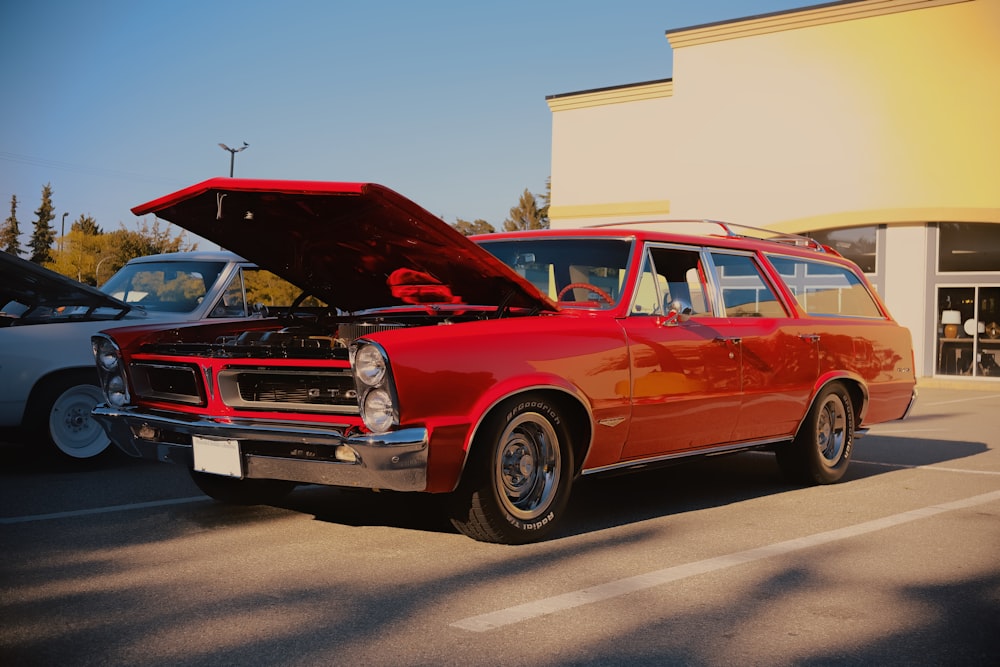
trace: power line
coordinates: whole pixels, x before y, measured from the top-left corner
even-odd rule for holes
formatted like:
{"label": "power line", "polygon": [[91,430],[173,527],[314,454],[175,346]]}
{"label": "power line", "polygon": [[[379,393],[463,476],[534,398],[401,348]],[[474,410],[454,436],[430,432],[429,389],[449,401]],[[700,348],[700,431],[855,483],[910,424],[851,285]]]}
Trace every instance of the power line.
{"label": "power line", "polygon": [[150,183],[176,185],[184,183],[176,179],[160,178],[132,172],[121,171],[83,165],[0,151],[0,161],[4,161],[27,165],[61,170],[127,180]]}

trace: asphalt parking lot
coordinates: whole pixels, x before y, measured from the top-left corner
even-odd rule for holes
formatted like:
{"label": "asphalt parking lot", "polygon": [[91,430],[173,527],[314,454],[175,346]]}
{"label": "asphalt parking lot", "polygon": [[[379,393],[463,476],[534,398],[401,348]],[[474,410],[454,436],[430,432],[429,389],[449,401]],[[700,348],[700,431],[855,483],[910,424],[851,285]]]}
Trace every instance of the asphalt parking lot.
{"label": "asphalt parking lot", "polygon": [[783,482],[770,454],[744,453],[631,476],[586,480],[575,488],[571,515],[552,540],[519,548],[477,543],[456,533],[437,515],[435,498],[308,487],[296,491],[279,507],[226,507],[207,500],[179,468],[110,456],[94,464],[78,466],[41,462],[18,448],[0,446],[0,665],[217,665],[221,664],[512,665],[996,665],[1000,656],[1000,391],[928,386],[909,420],[877,426],[857,443],[851,469],[841,485],[799,488]]}

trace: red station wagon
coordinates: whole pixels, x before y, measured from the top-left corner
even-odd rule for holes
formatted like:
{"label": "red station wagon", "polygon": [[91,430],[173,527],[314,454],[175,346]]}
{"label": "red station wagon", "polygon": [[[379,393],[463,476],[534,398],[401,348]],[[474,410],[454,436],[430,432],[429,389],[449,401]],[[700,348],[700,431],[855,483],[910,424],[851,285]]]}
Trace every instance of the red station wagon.
{"label": "red station wagon", "polygon": [[565,513],[573,482],[582,476],[648,466],[690,457],[755,449],[774,451],[780,471],[796,482],[827,484],[844,478],[855,437],[871,424],[904,418],[913,401],[915,384],[910,334],[898,325],[855,265],[809,239],[713,222],[643,224],[493,234],[470,239],[404,197],[376,184],[217,178],[132,209],[137,215],[154,214],[238,253],[297,285],[325,305],[294,308],[279,318],[209,324],[127,327],[94,336],[93,345],[106,399],[93,413],[119,447],[131,455],[185,465],[206,495],[228,502],[275,502],[300,483],[445,494],[451,521],[461,533],[486,542],[525,543],[547,536]]}

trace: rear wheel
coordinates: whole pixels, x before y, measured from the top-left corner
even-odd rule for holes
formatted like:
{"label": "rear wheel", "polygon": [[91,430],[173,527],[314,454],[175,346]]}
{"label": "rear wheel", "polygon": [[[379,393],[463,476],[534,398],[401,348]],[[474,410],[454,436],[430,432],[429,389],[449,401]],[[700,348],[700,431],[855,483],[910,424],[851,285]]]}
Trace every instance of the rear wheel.
{"label": "rear wheel", "polygon": [[778,449],[776,453],[778,465],[786,478],[796,483],[817,484],[828,484],[838,482],[845,475],[852,454],[855,424],[855,419],[850,396],[846,388],[837,382],[826,387],[819,393],[793,442]]}
{"label": "rear wheel", "polygon": [[88,459],[98,456],[108,448],[110,440],[104,430],[91,416],[91,412],[103,399],[103,395],[97,384],[96,371],[92,373],[81,371],[48,380],[39,390],[34,398],[30,420],[33,434],[46,442],[51,452],[77,459]]}
{"label": "rear wheel", "polygon": [[297,483],[283,480],[253,479],[242,479],[205,473],[192,470],[191,475],[192,479],[198,488],[206,495],[220,502],[242,505],[267,505],[277,503],[289,494],[295,487]]}
{"label": "rear wheel", "polygon": [[568,501],[572,479],[573,455],[563,418],[556,406],[545,398],[518,398],[497,410],[484,422],[462,481],[450,500],[452,524],[461,532],[480,541],[514,544],[536,541],[548,534],[562,516]]}

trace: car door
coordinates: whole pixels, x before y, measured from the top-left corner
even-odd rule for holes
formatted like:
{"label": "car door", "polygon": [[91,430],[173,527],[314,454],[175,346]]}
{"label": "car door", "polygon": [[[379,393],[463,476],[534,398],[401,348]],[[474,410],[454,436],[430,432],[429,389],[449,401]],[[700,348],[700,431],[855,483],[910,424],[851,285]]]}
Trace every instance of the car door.
{"label": "car door", "polygon": [[654,245],[647,247],[642,272],[629,314],[623,321],[629,347],[631,405],[631,421],[628,438],[623,451],[623,460],[659,456],[729,442],[740,405],[740,351],[727,334],[726,319],[716,317],[699,248],[684,246]]}
{"label": "car door", "polygon": [[794,309],[784,302],[754,253],[714,250],[710,254],[711,266],[719,288],[720,308],[728,320],[728,333],[741,349],[742,401],[732,435],[733,441],[747,441],[785,437],[793,434],[808,408],[808,401],[819,375],[819,358],[816,331],[793,316]]}

